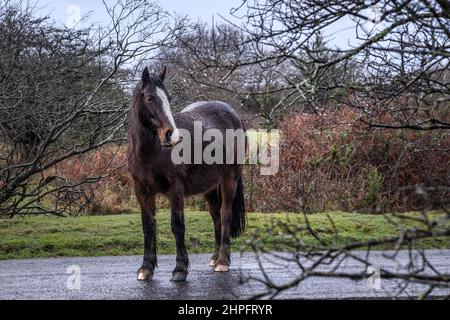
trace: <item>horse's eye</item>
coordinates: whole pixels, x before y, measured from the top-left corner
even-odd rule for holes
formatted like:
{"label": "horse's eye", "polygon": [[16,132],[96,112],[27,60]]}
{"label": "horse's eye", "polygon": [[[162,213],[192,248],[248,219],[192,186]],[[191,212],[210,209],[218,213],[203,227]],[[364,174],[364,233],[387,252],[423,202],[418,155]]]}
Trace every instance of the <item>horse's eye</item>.
{"label": "horse's eye", "polygon": [[154,97],[152,96],[148,96],[147,99],[148,103],[152,103],[154,101]]}

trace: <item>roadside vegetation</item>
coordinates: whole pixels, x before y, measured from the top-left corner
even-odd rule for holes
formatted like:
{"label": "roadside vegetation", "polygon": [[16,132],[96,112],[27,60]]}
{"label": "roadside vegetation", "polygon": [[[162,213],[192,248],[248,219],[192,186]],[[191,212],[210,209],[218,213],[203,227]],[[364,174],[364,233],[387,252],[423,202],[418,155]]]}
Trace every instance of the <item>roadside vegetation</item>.
{"label": "roadside vegetation", "polygon": [[[0,259],[32,258],[76,256],[141,255],[143,239],[139,214],[124,214],[118,215],[66,217],[46,216],[29,216],[0,220],[1,241],[0,246]],[[331,212],[308,215],[309,221],[314,230],[323,240],[332,242],[336,239],[338,245],[356,241],[360,241],[396,235],[400,228],[387,219],[395,215],[374,215],[338,212]],[[299,227],[306,224],[303,215],[280,213],[273,214],[248,213],[248,228],[243,237],[233,240],[232,251],[252,251],[248,243],[257,241],[268,250],[279,250],[280,237],[276,225],[287,223],[293,227]],[[185,213],[186,225],[186,242],[189,253],[211,253],[214,247],[213,226],[208,213],[201,211],[189,211]],[[166,210],[162,210],[157,214],[158,228],[158,254],[174,254],[176,248],[170,227],[170,213]],[[420,248],[450,248],[450,239],[444,237],[433,239],[429,238],[416,244]],[[310,232],[299,232],[305,244],[314,243],[314,239]],[[335,236],[334,228],[330,223],[330,216],[339,233]],[[403,228],[414,225],[412,221],[402,223]],[[420,215],[417,213],[407,213],[413,217]],[[378,249],[391,249],[393,247],[385,246]]]}

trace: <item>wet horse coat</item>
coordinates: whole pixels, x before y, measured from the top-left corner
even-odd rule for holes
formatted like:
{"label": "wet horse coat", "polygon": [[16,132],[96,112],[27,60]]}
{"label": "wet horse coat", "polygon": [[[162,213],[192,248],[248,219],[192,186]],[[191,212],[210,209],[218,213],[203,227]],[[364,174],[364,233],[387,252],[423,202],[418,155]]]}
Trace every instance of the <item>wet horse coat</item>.
{"label": "wet horse coat", "polygon": [[[143,71],[142,80],[134,90],[129,115],[129,128],[128,169],[134,181],[135,193],[140,204],[144,237],[144,257],[142,266],[138,271],[138,280],[151,280],[157,263],[156,250],[156,239],[155,198],[159,193],[168,196],[171,209],[171,226],[176,242],[177,257],[172,281],[184,281],[187,275],[189,262],[184,239],[185,230],[184,217],[184,201],[185,197],[201,194],[205,197],[214,224],[215,240],[215,249],[210,263],[216,271],[228,271],[230,262],[230,237],[239,237],[245,226],[245,216],[242,177],[242,165],[236,162],[229,164],[202,164],[185,163],[176,165],[172,161],[171,154],[173,146],[179,142],[179,129],[189,130],[192,140],[194,136],[194,121],[201,121],[203,131],[213,128],[219,130],[225,138],[226,129],[243,130],[243,125],[237,114],[231,106],[219,101],[197,102],[187,107],[180,112],[172,115],[169,103],[168,93],[163,83],[165,72],[158,76],[149,74],[147,68]],[[191,141],[191,154],[194,158],[194,141]],[[203,142],[203,149],[207,144]]]}

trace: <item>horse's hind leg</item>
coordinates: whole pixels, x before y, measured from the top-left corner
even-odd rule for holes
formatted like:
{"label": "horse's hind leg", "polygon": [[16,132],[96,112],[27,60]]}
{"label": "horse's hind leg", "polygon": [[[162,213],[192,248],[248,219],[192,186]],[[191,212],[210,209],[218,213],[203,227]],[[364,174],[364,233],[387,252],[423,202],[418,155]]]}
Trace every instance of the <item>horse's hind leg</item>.
{"label": "horse's hind leg", "polygon": [[171,208],[171,225],[172,231],[174,235],[176,243],[176,266],[173,271],[171,281],[185,281],[187,276],[188,270],[189,261],[187,251],[185,245],[185,238],[184,205],[184,197],[182,193],[178,193],[169,195],[169,199]]}
{"label": "horse's hind leg", "polygon": [[219,193],[219,187],[209,192],[204,195],[208,205],[208,210],[212,218],[214,226],[215,240],[215,248],[209,264],[213,268],[219,256],[219,252],[221,240],[221,220],[220,211],[221,203]]}
{"label": "horse's hind leg", "polygon": [[230,231],[232,219],[232,208],[233,202],[237,187],[237,183],[236,174],[234,170],[230,170],[228,174],[223,178],[220,185],[222,202],[221,207],[221,242],[219,252],[219,256],[215,264],[214,271],[219,272],[226,272],[229,270],[230,260]]}

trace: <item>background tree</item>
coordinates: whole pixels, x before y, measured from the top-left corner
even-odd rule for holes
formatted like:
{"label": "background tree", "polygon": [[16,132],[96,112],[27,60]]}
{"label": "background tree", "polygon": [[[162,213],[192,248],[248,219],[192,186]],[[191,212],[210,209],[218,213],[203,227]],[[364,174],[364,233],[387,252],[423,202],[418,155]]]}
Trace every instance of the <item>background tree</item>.
{"label": "background tree", "polygon": [[[228,67],[236,69],[239,65],[258,64],[269,64],[273,66],[285,61],[301,70],[308,69],[303,79],[290,78],[285,88],[309,103],[308,93],[325,91],[330,93],[339,87],[346,95],[329,95],[335,102],[343,102],[362,111],[364,116],[363,121],[375,126],[424,130],[449,128],[449,39],[450,12],[448,1],[385,1],[381,0],[367,1],[268,1],[244,1],[241,7],[231,10],[234,15],[244,20],[242,28],[252,46],[254,54],[248,61],[240,61]],[[342,21],[350,21],[354,29],[355,39],[349,44],[326,50],[322,44],[315,45],[318,35],[326,35]],[[332,81],[321,81],[329,75],[334,75],[333,69],[340,65],[344,71]]]}
{"label": "background tree", "polygon": [[[56,26],[48,17],[37,18],[32,8],[21,2],[6,1],[0,7],[0,71],[0,211],[4,216],[25,213],[51,213],[60,214],[80,210],[89,199],[88,195],[72,197],[76,193],[84,193],[83,185],[97,181],[111,169],[106,166],[105,171],[94,177],[85,176],[80,181],[69,181],[58,174],[58,163],[113,142],[118,143],[124,140],[124,125],[128,108],[129,90],[133,82],[133,67],[144,57],[149,55],[164,43],[172,40],[176,32],[182,28],[182,19],[174,19],[157,4],[144,1],[120,1],[112,6],[104,5],[111,21],[107,28],[92,26],[76,29]],[[71,201],[57,201],[61,199],[79,201],[76,205]]]}

